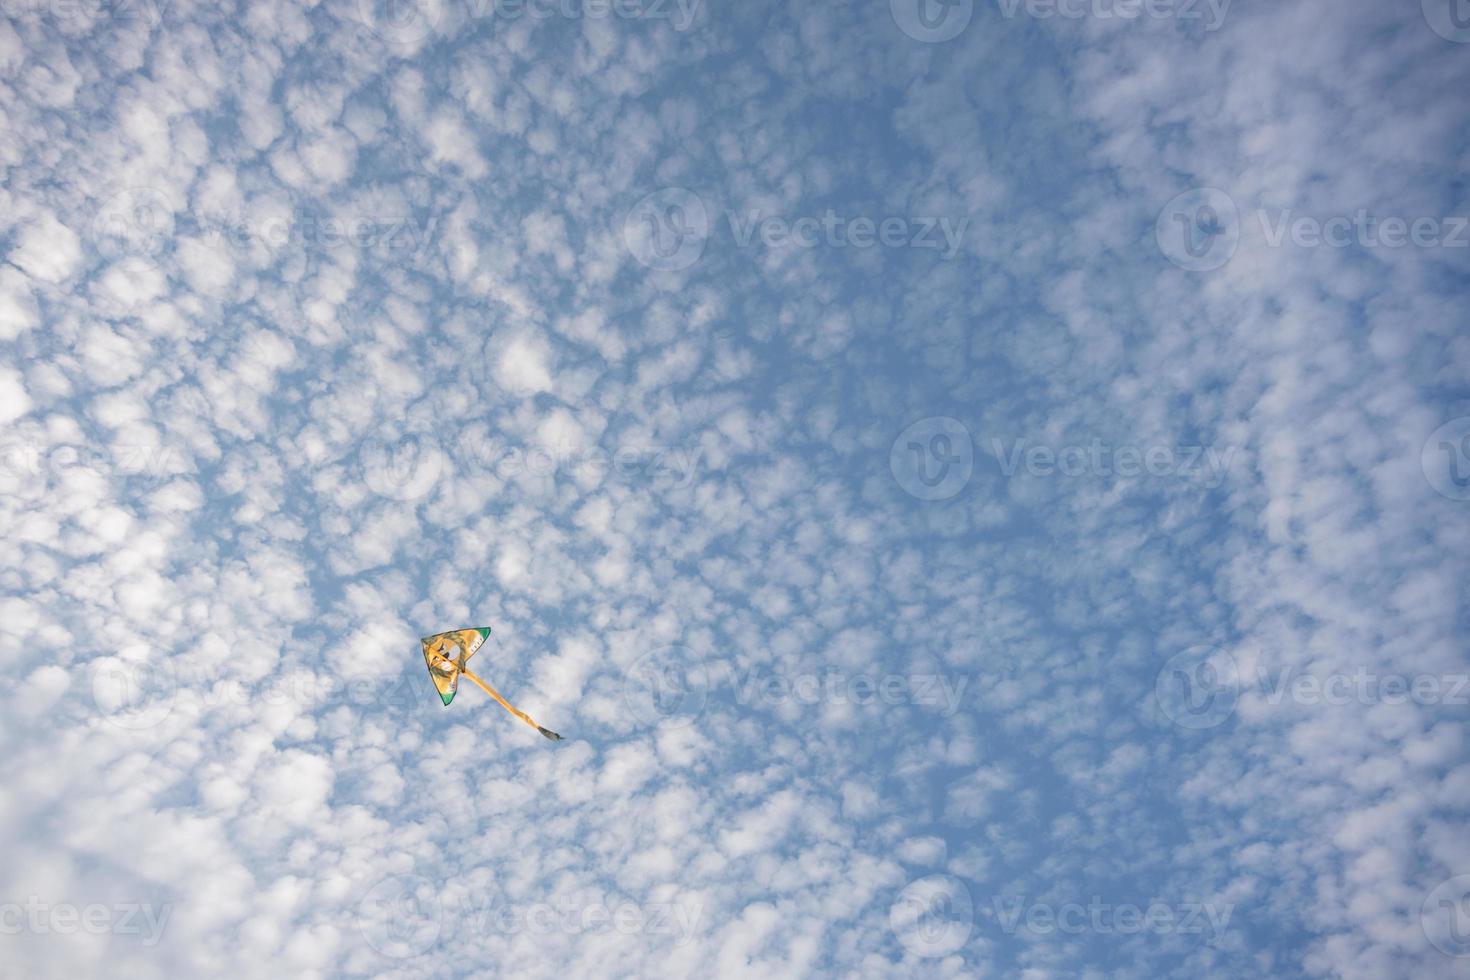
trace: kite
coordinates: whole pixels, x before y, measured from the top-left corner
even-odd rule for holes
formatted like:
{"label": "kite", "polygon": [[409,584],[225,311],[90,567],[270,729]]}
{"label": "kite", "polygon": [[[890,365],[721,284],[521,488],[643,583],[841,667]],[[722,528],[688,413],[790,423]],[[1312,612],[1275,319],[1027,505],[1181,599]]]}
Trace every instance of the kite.
{"label": "kite", "polygon": [[537,724],[533,719],[513,706],[481,678],[467,669],[466,663],[476,653],[491,631],[487,626],[450,631],[421,638],[421,644],[432,682],[444,705],[448,706],[455,696],[460,676],[466,677],[480,687],[509,712],[535,729],[546,738],[555,741],[561,740],[562,736]]}

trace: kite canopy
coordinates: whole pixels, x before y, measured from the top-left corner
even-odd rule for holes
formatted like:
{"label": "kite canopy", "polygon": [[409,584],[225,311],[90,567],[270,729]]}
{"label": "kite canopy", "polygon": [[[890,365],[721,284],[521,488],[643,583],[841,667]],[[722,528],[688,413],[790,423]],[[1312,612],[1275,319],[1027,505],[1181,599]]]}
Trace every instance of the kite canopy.
{"label": "kite canopy", "polygon": [[464,673],[466,662],[479,648],[492,631],[487,626],[450,631],[421,638],[421,644],[432,682],[444,705],[448,706],[455,696],[460,676]]}

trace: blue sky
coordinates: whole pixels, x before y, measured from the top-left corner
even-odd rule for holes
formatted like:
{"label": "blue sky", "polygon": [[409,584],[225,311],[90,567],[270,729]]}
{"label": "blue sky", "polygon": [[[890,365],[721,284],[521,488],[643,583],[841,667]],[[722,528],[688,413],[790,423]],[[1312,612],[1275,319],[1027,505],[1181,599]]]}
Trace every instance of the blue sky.
{"label": "blue sky", "polygon": [[[0,976],[461,977],[501,976],[1462,977],[1470,951],[1467,538],[1470,527],[1470,214],[1469,13],[1458,0],[1259,3],[1248,0],[903,0],[791,5],[690,0],[186,3],[181,0],[9,0],[0,19],[0,699]],[[471,666],[565,742],[547,743],[471,687],[445,709],[425,676],[419,636],[482,624],[495,631]]]}

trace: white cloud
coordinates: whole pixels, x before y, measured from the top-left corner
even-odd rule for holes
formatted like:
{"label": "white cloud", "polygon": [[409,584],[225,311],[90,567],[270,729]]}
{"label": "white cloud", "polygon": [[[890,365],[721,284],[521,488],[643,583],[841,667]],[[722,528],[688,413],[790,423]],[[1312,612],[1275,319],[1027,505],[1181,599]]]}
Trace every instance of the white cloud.
{"label": "white cloud", "polygon": [[9,260],[30,276],[49,283],[59,283],[74,274],[81,265],[82,253],[79,237],[73,230],[60,222],[52,212],[47,211],[23,225],[15,246],[8,255]]}
{"label": "white cloud", "polygon": [[34,328],[40,320],[34,297],[24,277],[9,269],[0,269],[0,341],[13,340],[26,331]]}
{"label": "white cloud", "polygon": [[553,386],[550,364],[550,354],[546,345],[528,334],[511,339],[500,351],[495,364],[494,375],[497,382],[513,394],[523,395],[552,390]]}
{"label": "white cloud", "polygon": [[26,391],[22,377],[18,372],[8,367],[0,366],[0,424],[12,422],[30,411],[32,404]]}

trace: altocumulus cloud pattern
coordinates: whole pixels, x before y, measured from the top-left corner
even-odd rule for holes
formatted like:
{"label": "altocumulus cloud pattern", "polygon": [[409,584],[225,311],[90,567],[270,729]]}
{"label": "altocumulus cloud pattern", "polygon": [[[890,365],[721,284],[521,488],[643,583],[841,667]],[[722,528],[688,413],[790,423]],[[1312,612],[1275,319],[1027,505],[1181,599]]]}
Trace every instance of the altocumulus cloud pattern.
{"label": "altocumulus cloud pattern", "polygon": [[[21,978],[916,977],[1463,977],[1470,968],[1470,557],[1470,101],[1470,7],[1462,0],[749,0],[0,0],[0,976]],[[537,722],[522,725],[477,689],[445,706],[418,639],[465,629],[483,638],[471,668]]]}

